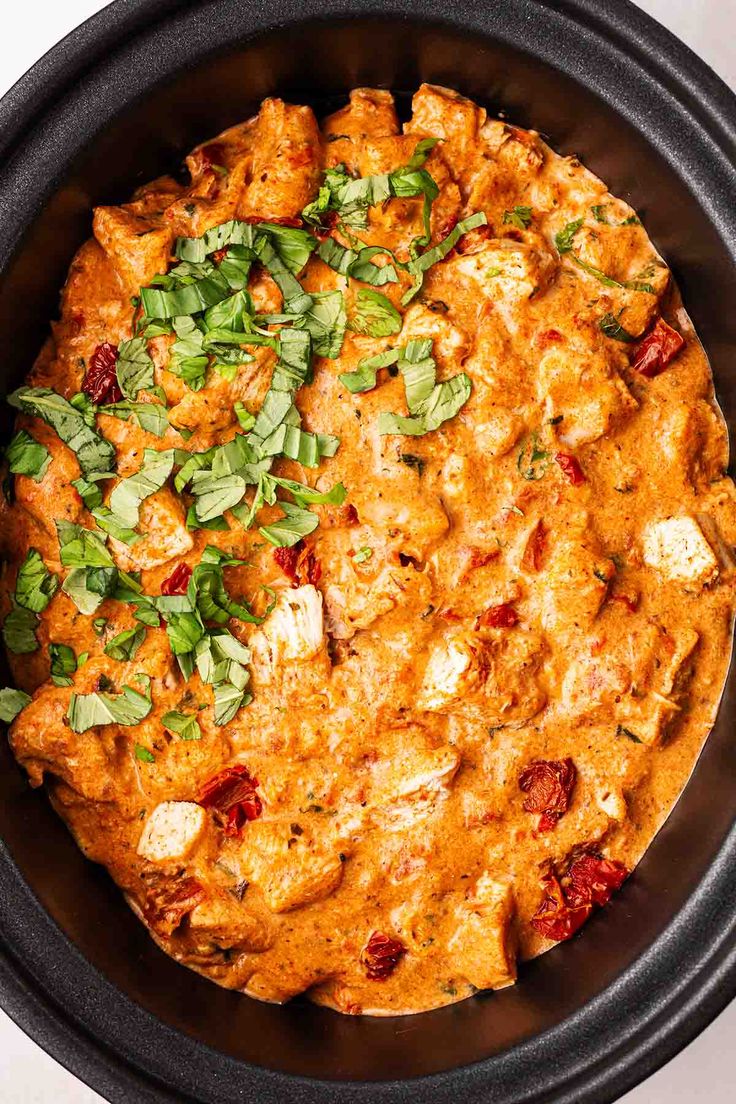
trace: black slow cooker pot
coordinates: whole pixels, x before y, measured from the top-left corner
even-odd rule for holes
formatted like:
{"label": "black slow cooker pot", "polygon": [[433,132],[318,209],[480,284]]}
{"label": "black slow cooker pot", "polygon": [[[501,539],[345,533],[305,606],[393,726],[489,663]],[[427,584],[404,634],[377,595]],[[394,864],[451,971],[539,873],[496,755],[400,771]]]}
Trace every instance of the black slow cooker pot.
{"label": "black slow cooker pot", "polygon": [[[6,390],[18,385],[42,342],[72,253],[89,233],[92,205],[123,201],[137,184],[178,167],[183,154],[196,143],[254,112],[263,96],[277,94],[327,113],[357,84],[381,85],[408,94],[422,79],[452,86],[520,125],[536,127],[562,153],[574,152],[642,213],[647,229],[671,264],[712,362],[718,394],[730,426],[736,414],[736,100],[711,71],[669,34],[624,0],[451,0],[443,7],[428,0],[238,0],[118,0],[67,38],[31,70],[0,103],[0,370]],[[684,795],[629,883],[577,938],[522,968],[517,987],[409,1018],[352,1019],[297,1001],[285,1007],[268,1006],[219,988],[178,966],[156,948],[103,871],[85,861],[41,793],[32,793],[3,740],[0,755],[0,1003],[41,1046],[110,1101],[293,1104],[353,1102],[604,1102],[613,1100],[671,1057],[711,1020],[736,992],[736,743],[734,736],[736,677],[732,669],[717,723]]]}

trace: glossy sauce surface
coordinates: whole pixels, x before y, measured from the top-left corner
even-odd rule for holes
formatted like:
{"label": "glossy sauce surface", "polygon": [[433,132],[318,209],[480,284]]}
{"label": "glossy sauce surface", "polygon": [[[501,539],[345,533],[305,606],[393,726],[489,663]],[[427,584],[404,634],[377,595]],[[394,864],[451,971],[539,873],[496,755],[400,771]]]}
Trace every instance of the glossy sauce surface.
{"label": "glossy sauce surface", "polygon": [[[188,529],[190,499],[169,481],[141,504],[138,542],[108,542],[119,569],[139,572],[144,594],[160,595],[181,563],[194,568],[210,545],[246,562],[223,568],[230,596],[246,598],[262,625],[232,617],[229,632],[248,646],[251,700],[224,724],[214,724],[212,689],[196,672],[184,679],[163,625],[149,625],[132,660],[111,658],[103,648],[122,631],[137,628],[134,605],[107,598],[88,616],[60,589],[40,614],[37,651],[9,656],[17,685],[34,696],[10,730],[13,749],[35,785],[45,779],[54,803],[89,858],[105,864],[165,951],[221,984],[278,1002],[303,993],[346,1014],[418,1012],[514,982],[517,964],[572,933],[633,869],[682,789],[713,721],[730,654],[736,532],[734,486],[724,475],[729,451],[708,362],[660,259],[634,212],[580,164],[445,89],[422,86],[402,131],[388,92],[360,89],[320,128],[310,109],[266,100],[258,116],[195,150],[188,159],[191,185],[155,180],[123,207],[96,209],[93,236],[73,261],[53,334],[28,379],[68,398],[80,392],[101,345],[119,346],[133,336],[132,296],[171,266],[176,237],[195,238],[231,219],[299,226],[328,168],[344,165],[352,177],[391,173],[409,163],[421,139],[438,138],[424,165],[439,189],[431,208],[431,245],[444,241],[459,221],[481,210],[487,218],[426,272],[420,294],[404,306],[410,273],[379,288],[400,313],[400,332],[377,337],[347,328],[338,357],[314,357],[312,379],[295,394],[304,429],[340,438],[336,453],[312,468],[278,457],[273,472],[324,491],[342,482],[346,502],[311,506],[321,524],[288,553],[226,512],[229,529]],[[171,424],[162,437],[101,411],[95,426],[115,446],[118,478],[138,472],[146,449],[200,452],[232,440],[241,429],[235,408],[259,413],[277,356],[264,344],[229,378],[210,368],[200,391],[170,370],[172,334],[146,341]],[[13,503],[2,505],[3,601],[8,611],[19,565],[33,548],[58,578],[65,578],[55,520],[95,526],[73,482],[80,474],[76,456],[42,420],[23,414],[17,422],[52,454],[43,478],[15,475]],[[417,437],[377,431],[381,413],[408,414],[405,374],[392,365],[377,369],[376,387],[354,394],[341,379],[367,358],[429,338],[439,382],[466,373],[471,395],[454,416]],[[324,224],[317,234],[348,246],[381,245],[406,264],[423,229],[421,196],[388,199],[367,210],[367,229]],[[76,734],[67,717],[72,693],[118,692],[141,673],[150,677],[151,710],[138,725],[101,724]],[[298,279],[308,294],[342,290],[349,320],[355,319],[364,282],[338,274],[313,253]],[[265,267],[254,265],[247,285],[258,313],[279,315],[283,295]],[[49,680],[49,643],[89,654],[64,686]],[[185,738],[161,722],[171,710],[197,717],[200,739]],[[278,506],[264,506],[259,526],[280,518]],[[117,483],[102,482],[106,502]]]}

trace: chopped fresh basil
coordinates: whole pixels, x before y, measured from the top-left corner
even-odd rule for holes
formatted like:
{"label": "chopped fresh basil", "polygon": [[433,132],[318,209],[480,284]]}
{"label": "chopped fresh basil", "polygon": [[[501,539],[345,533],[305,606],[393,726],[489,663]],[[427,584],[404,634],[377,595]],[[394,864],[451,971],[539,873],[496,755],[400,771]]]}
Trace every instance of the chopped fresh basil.
{"label": "chopped fresh basil", "polygon": [[596,221],[610,226],[610,224],[606,214],[609,204],[603,204],[601,205],[593,205],[590,209]]}
{"label": "chopped fresh basil", "polygon": [[137,743],[134,746],[134,755],[136,759],[142,762],[151,763],[155,762],[155,755],[147,748]]}
{"label": "chopped fresh basil", "polygon": [[56,686],[69,686],[73,684],[72,676],[78,668],[77,658],[72,648],[66,644],[56,643],[49,643],[48,648],[50,660],[50,676]]}
{"label": "chopped fresh basil", "polygon": [[169,428],[169,421],[166,407],[160,403],[136,402],[126,400],[104,407],[101,412],[125,421],[131,418],[141,429],[158,437],[163,437]]}
{"label": "chopped fresh basil", "polygon": [[162,716],[161,721],[162,725],[168,730],[177,734],[185,741],[194,740],[200,740],[202,737],[201,729],[195,715],[174,711],[169,711]]}
{"label": "chopped fresh basil", "polygon": [[145,638],[146,633],[145,627],[125,630],[115,636],[104,648],[104,653],[111,658],[122,662],[132,661]]}
{"label": "chopped fresh basil", "polygon": [[111,493],[109,502],[110,509],[120,525],[132,529],[140,522],[140,507],[143,501],[160,490],[172,472],[174,463],[174,449],[160,451],[145,448],[142,466],[132,475],[120,480]]}
{"label": "chopped fresh basil", "polygon": [[368,289],[361,289],[356,296],[355,308],[348,323],[349,328],[357,333],[371,336],[377,338],[400,333],[403,323],[401,314],[382,293]]}
{"label": "chopped fresh basil", "polygon": [[371,559],[373,552],[372,548],[363,545],[353,556],[353,562],[358,563],[366,562]]}
{"label": "chopped fresh basil", "polygon": [[638,339],[624,328],[613,314],[609,312],[602,317],[599,322],[599,327],[606,336],[613,339],[627,343],[633,343]]}
{"label": "chopped fresh basil", "polygon": [[363,360],[359,362],[356,369],[349,373],[344,373],[339,376],[340,380],[351,393],[361,393],[373,389],[377,382],[377,373],[380,368],[391,366],[399,360],[400,350],[396,349],[391,349],[384,352]]}
{"label": "chopped fresh basil", "polygon": [[0,690],[0,721],[8,723],[12,722],[15,718],[32,700],[28,694],[20,690],[12,688],[4,688]]}
{"label": "chopped fresh basil", "polygon": [[15,654],[29,654],[38,650],[39,645],[35,633],[39,620],[34,612],[17,604],[14,598],[11,599],[12,606],[3,623],[2,633],[5,644],[9,651]]}
{"label": "chopped fresh basil", "polygon": [[102,491],[98,484],[98,477],[96,476],[93,482],[82,477],[72,481],[72,485],[77,491],[87,509],[91,510],[102,504]]}
{"label": "chopped fresh basil", "polygon": [[295,325],[308,331],[312,339],[312,350],[316,355],[334,359],[340,355],[347,324],[347,318],[342,291],[336,291],[311,294],[311,306],[295,321]]}
{"label": "chopped fresh basil", "polygon": [[246,432],[253,428],[255,421],[255,417],[244,405],[241,401],[236,401],[233,408],[240,427]]}
{"label": "chopped fresh basil", "polygon": [[56,525],[60,550],[60,558],[62,565],[73,568],[86,567],[114,567],[113,559],[105,544],[105,538],[98,532],[68,521],[57,521]]}
{"label": "chopped fresh basil", "polygon": [[90,478],[94,473],[114,471],[116,463],[115,449],[112,444],[90,427],[81,413],[59,394],[49,388],[39,387],[20,387],[6,399],[13,406],[26,413],[40,418],[52,427],[61,439],[74,453],[84,476]]}
{"label": "chopped fresh basil", "polygon": [[100,725],[115,724],[126,726],[138,725],[150,713],[152,706],[150,690],[150,679],[144,675],[138,675],[135,680],[144,688],[142,692],[126,685],[118,695],[97,692],[80,695],[72,693],[67,713],[71,730],[79,734]]}
{"label": "chopped fresh basil", "polygon": [[583,225],[584,219],[580,218],[566,224],[564,228],[555,235],[555,245],[559,254],[564,255],[572,250],[574,238],[577,233]]}
{"label": "chopped fresh basil", "polygon": [[[599,269],[573,253],[571,258],[575,264],[605,286],[622,288],[655,294],[655,289],[651,284],[637,280],[631,281],[619,281],[607,275]],[[583,224],[583,219],[581,218],[567,224],[555,237],[555,242],[558,252],[561,256],[572,252],[575,236]]]}
{"label": "chopped fresh basil", "polygon": [[5,454],[11,473],[29,476],[37,482],[42,480],[51,462],[51,455],[46,447],[35,440],[29,433],[21,429],[14,435],[6,449]]}
{"label": "chopped fresh basil", "polygon": [[520,230],[525,230],[530,226],[532,219],[532,208],[529,206],[517,205],[511,210],[505,210],[503,217],[503,224],[512,225]]}
{"label": "chopped fresh basil", "polygon": [[487,225],[487,218],[484,212],[479,211],[457,223],[451,232],[440,242],[432,248],[411,260],[407,266],[414,279],[413,285],[403,296],[401,302],[405,306],[412,300],[421,289],[426,271],[447,256],[455,246],[463,234],[482,225]]}
{"label": "chopped fresh basil", "polygon": [[284,517],[268,526],[260,527],[259,531],[264,538],[277,547],[291,547],[318,527],[319,519],[313,512],[300,506],[289,503],[285,501],[280,501],[279,505],[284,512]]}
{"label": "chopped fresh basil", "polygon": [[550,453],[539,447],[539,434],[535,431],[526,438],[519,452],[517,460],[517,469],[526,481],[537,481],[543,477],[549,465]]}
{"label": "chopped fresh basil", "polygon": [[147,343],[145,338],[139,336],[120,344],[116,366],[117,379],[124,396],[131,400],[135,400],[140,390],[149,390],[154,384],[154,367],[153,362],[147,351]]}
{"label": "chopped fresh basil", "polygon": [[470,397],[472,386],[470,379],[464,372],[449,379],[436,384],[436,365],[431,355],[432,343],[430,339],[410,341],[401,352],[398,365],[404,379],[407,404],[411,417],[384,412],[379,416],[378,425],[379,434],[386,435],[391,434],[419,436],[437,429],[444,422],[455,416]]}
{"label": "chopped fresh basil", "polygon": [[49,572],[41,556],[37,550],[32,548],[28,552],[18,571],[15,590],[15,598],[19,605],[36,613],[42,612],[56,592],[59,584],[56,576]]}
{"label": "chopped fresh basil", "polygon": [[320,245],[317,252],[321,260],[335,271],[343,275],[377,287],[399,281],[394,262],[380,266],[373,264],[373,258],[380,255],[389,255],[395,261],[391,252],[385,248],[378,246],[367,246],[357,250],[345,247],[333,238],[328,236]]}
{"label": "chopped fresh basil", "polygon": [[642,744],[643,742],[641,738],[631,730],[619,724],[616,730],[616,736],[619,737],[623,736],[635,743]]}

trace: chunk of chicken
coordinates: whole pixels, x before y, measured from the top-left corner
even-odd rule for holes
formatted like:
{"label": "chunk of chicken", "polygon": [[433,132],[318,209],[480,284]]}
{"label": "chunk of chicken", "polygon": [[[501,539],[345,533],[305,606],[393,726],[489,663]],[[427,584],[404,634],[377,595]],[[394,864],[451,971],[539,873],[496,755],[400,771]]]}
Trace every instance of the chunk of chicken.
{"label": "chunk of chicken", "polygon": [[329,896],[339,885],[342,879],[345,856],[340,851],[337,844],[313,838],[305,832],[300,835],[293,834],[289,823],[259,821],[249,824],[237,853],[228,853],[225,862],[229,865],[235,864],[243,877],[261,890],[267,905],[273,912],[280,913],[301,907]]}
{"label": "chunk of chicken", "polygon": [[108,255],[127,290],[132,293],[137,293],[139,288],[149,283],[156,274],[167,271],[173,243],[173,231],[169,225],[152,226],[150,217],[140,215],[133,204],[123,207],[99,207],[95,209],[93,228],[96,239]]}
{"label": "chunk of chicken", "polygon": [[539,363],[538,398],[544,405],[545,417],[550,420],[559,418],[558,435],[561,441],[572,448],[592,442],[603,436],[615,422],[619,422],[634,413],[638,405],[609,359],[605,355],[552,347],[543,354]]}
{"label": "chunk of chicken", "polygon": [[488,242],[477,252],[461,256],[452,262],[453,269],[462,276],[472,280],[481,294],[492,301],[502,315],[509,330],[515,331],[519,321],[518,306],[546,289],[551,281],[557,268],[557,261],[540,236],[537,242],[517,242],[511,239],[496,239]]}
{"label": "chunk of chicken", "polygon": [[413,116],[405,128],[408,133],[418,133],[442,139],[445,147],[447,159],[459,172],[473,160],[476,154],[479,128],[484,124],[486,111],[454,91],[440,86],[423,83],[412,99]]}
{"label": "chunk of chicken", "polygon": [[139,529],[143,535],[141,540],[130,546],[112,538],[110,542],[116,564],[126,571],[150,569],[182,557],[193,548],[194,541],[185,524],[185,517],[181,502],[170,489],[166,487],[144,500],[141,506]]}
{"label": "chunk of chicken", "polygon": [[396,135],[399,129],[394,100],[391,93],[383,89],[357,88],[350,91],[349,104],[327,118],[323,124],[323,132],[329,137],[330,145],[341,138],[359,140],[368,136],[375,137]]}
{"label": "chunk of chicken", "polygon": [[319,132],[313,112],[309,107],[289,105],[278,99],[265,99],[261,107],[256,126],[251,181],[246,190],[238,213],[241,218],[257,217],[266,220],[299,216],[304,206],[313,198],[319,179]]}
{"label": "chunk of chicken", "polygon": [[181,801],[166,801],[159,804],[148,818],[144,826],[137,848],[137,853],[152,862],[164,862],[187,859],[204,833],[207,817],[204,809],[196,803]]}
{"label": "chunk of chicken", "polygon": [[449,633],[432,648],[425,670],[418,701],[419,707],[432,712],[462,712],[482,716],[485,724],[524,723],[544,705],[545,695],[537,679],[542,657],[542,645],[538,635],[518,629],[508,630],[492,630],[483,635],[461,630]]}
{"label": "chunk of chicken", "polygon": [[513,984],[516,978],[516,952],[513,925],[514,901],[510,886],[497,881],[487,872],[480,876],[465,900],[456,907],[453,919],[454,930],[447,943],[454,967],[476,989],[498,989]]}
{"label": "chunk of chicken", "polygon": [[718,561],[696,520],[688,515],[649,522],[642,535],[642,550],[644,562],[657,571],[667,580],[680,583],[687,589],[699,590],[716,579],[718,575]]}

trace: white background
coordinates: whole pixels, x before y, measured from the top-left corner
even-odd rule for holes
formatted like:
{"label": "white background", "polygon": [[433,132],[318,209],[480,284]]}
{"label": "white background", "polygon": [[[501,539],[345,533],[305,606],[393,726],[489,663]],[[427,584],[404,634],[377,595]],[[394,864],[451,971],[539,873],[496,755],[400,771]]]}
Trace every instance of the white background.
{"label": "white background", "polygon": [[[621,1104],[691,1104],[704,1098],[708,1104],[732,1104],[736,1098],[736,1002],[686,1050],[641,1086],[622,1098]],[[24,0],[2,5],[2,33],[0,37],[0,95],[4,92],[32,63],[74,27],[106,5],[95,0]],[[0,1012],[0,1102],[11,1104],[100,1104],[101,1098],[67,1073],[25,1036]],[[676,33],[713,66],[720,75],[736,89],[736,0],[640,0],[640,5]],[[613,0],[600,0],[603,6]]]}

